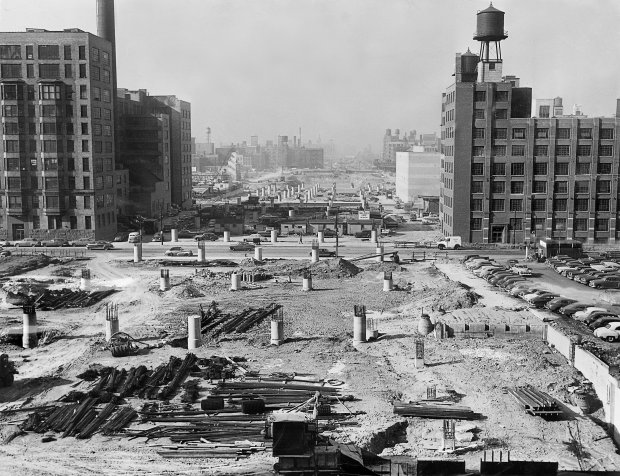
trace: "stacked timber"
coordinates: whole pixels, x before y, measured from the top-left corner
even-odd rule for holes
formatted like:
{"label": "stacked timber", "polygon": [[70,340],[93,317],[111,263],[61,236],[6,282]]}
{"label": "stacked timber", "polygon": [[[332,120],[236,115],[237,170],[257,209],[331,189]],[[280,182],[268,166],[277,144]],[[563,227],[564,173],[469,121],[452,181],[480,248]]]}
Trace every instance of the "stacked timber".
{"label": "stacked timber", "polygon": [[526,413],[535,416],[539,416],[548,419],[557,419],[562,417],[563,413],[558,404],[554,399],[547,394],[529,385],[522,387],[517,387],[513,389],[508,389],[508,391],[523,407]]}
{"label": "stacked timber", "polygon": [[80,290],[74,291],[67,289],[59,290],[46,290],[40,293],[34,300],[33,304],[37,309],[44,310],[55,310],[65,308],[85,308],[97,303],[110,295],[116,292],[116,290],[110,290],[89,292]]}
{"label": "stacked timber", "polygon": [[215,302],[212,302],[207,310],[201,309],[201,333],[208,333],[213,337],[225,334],[234,333],[242,333],[246,332],[251,328],[257,325],[280,309],[283,306],[273,303],[265,307],[244,309],[240,312],[235,314],[223,313],[217,306]]}
{"label": "stacked timber", "polygon": [[474,412],[470,407],[443,402],[428,400],[407,403],[403,402],[393,402],[394,413],[402,416],[411,417],[417,417],[435,419],[444,419],[473,420],[480,419],[481,415]]}

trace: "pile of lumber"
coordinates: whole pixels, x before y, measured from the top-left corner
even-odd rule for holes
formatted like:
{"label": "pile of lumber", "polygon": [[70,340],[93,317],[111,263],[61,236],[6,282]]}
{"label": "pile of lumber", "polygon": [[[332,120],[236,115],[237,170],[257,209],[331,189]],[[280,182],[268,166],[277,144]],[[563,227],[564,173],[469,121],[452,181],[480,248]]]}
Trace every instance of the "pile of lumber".
{"label": "pile of lumber", "polygon": [[116,290],[95,291],[91,292],[79,290],[74,291],[66,288],[59,290],[46,290],[40,293],[34,300],[32,304],[38,309],[43,310],[55,310],[65,308],[85,308],[97,303],[112,294],[116,292]]}
{"label": "pile of lumber", "polygon": [[223,334],[236,333],[244,333],[270,316],[283,307],[274,303],[272,303],[265,307],[244,309],[240,312],[235,314],[225,313],[220,310],[214,301],[206,311],[201,308],[201,329],[202,333],[209,333],[213,338]]}
{"label": "pile of lumber", "polygon": [[30,414],[27,420],[20,426],[23,431],[33,431],[37,433],[44,433],[50,431],[61,433],[62,437],[74,436],[79,439],[86,439],[100,432],[106,435],[116,434],[137,417],[137,412],[129,406],[120,406],[115,401],[99,406],[97,398],[88,397],[80,402],[66,405],[53,406]]}
{"label": "pile of lumber", "polygon": [[239,441],[232,443],[192,442],[182,445],[164,445],[162,450],[158,450],[157,453],[164,458],[246,458],[255,453],[264,451],[269,448],[263,442]]}
{"label": "pile of lumber", "polygon": [[480,419],[481,415],[476,413],[469,407],[455,404],[450,402],[444,402],[432,400],[422,400],[422,401],[406,403],[404,402],[394,402],[393,405],[395,414],[408,417],[417,417],[435,419],[444,419],[473,420]]}
{"label": "pile of lumber", "polygon": [[556,419],[561,417],[563,413],[558,404],[554,399],[547,394],[528,385],[524,387],[517,387],[513,389],[508,389],[508,391],[523,407],[526,413],[535,416],[539,416],[548,419]]}

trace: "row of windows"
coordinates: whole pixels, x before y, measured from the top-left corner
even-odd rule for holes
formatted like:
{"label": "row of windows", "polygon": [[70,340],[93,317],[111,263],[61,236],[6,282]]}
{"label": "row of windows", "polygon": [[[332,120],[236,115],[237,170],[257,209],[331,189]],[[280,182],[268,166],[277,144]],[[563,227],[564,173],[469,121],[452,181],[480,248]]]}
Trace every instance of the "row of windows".
{"label": "row of windows", "polygon": [[[578,232],[584,232],[588,231],[588,218],[575,218],[573,221],[573,231]],[[594,230],[600,232],[606,232],[610,230],[610,223],[609,219],[603,218],[597,218],[594,222]],[[567,231],[567,220],[564,218],[554,218],[552,224],[554,231]],[[546,218],[536,217],[532,220],[531,231],[544,229],[546,225]],[[471,219],[470,226],[472,231],[481,231],[483,223],[482,218],[475,217]],[[522,219],[516,218],[518,219],[510,218],[510,229],[519,230],[523,230],[523,223]]]}
{"label": "row of windows", "polygon": [[[98,158],[94,160],[93,172],[98,173],[105,171],[108,172],[114,170],[113,160],[110,156],[109,158]],[[43,169],[47,171],[59,170],[63,170],[64,163],[62,158],[50,157],[46,157],[42,159]],[[5,171],[18,171],[27,169],[21,159],[17,158],[5,158]],[[90,163],[90,158],[84,156],[81,160],[81,172],[88,172],[91,170]],[[76,171],[76,163],[74,158],[67,159],[67,171]],[[30,158],[30,168],[35,171],[38,167],[39,161],[35,158]]]}
{"label": "row of windows", "polygon": [[[527,139],[527,132],[526,128],[511,128],[512,140]],[[592,128],[578,128],[577,133],[578,139],[584,140],[593,138]],[[614,128],[601,128],[599,132],[599,138],[605,140],[614,139]],[[559,128],[555,130],[557,139],[571,139],[571,128]],[[549,139],[549,128],[536,128],[533,135],[537,139]],[[492,133],[494,139],[507,139],[507,128],[495,128]],[[474,128],[473,138],[485,138],[485,128]],[[484,116],[484,110],[476,110],[475,115],[477,119],[484,119],[480,115]]]}
{"label": "row of windows", "polygon": [[[14,105],[6,105],[2,106],[2,117],[36,117],[36,108],[34,104],[29,104],[26,111],[22,106]],[[40,117],[63,117],[63,112],[65,117],[73,117],[74,113],[74,106],[68,104],[64,109],[56,105],[44,105],[40,106],[39,113]],[[92,115],[93,119],[101,119],[111,121],[112,117],[111,109],[95,107],[92,107]],[[80,105],[80,117],[84,118],[88,117],[88,105]]]}
{"label": "row of windows", "polygon": [[[493,96],[494,102],[505,102],[509,100],[509,91],[503,91],[495,90]],[[479,102],[486,102],[487,96],[485,91],[475,91],[474,101]]]}
{"label": "row of windows", "polygon": [[[576,162],[574,174],[579,175],[586,175],[592,173],[590,162]],[[548,175],[548,163],[544,162],[535,162],[533,165],[533,175]],[[569,175],[569,162],[559,162],[555,164],[554,175]],[[524,176],[524,172],[525,164],[521,162],[510,164],[510,171],[512,176]],[[506,176],[506,163],[492,163],[491,175]],[[613,164],[609,162],[601,162],[597,164],[596,174],[611,174],[612,170]],[[477,176],[484,175],[484,163],[471,163],[471,171],[472,175]]]}
{"label": "row of windows", "polygon": [[[39,151],[49,153],[61,153],[65,152],[69,153],[76,152],[75,140],[49,140],[37,141],[31,138],[28,142],[16,140],[7,140],[3,141],[4,152],[9,153],[35,153]],[[112,153],[113,146],[112,142],[92,141],[93,147],[92,152],[99,153]],[[78,141],[80,147],[80,151],[84,153],[91,152],[91,142],[87,140]],[[111,130],[106,129],[104,135],[111,135]]]}
{"label": "row of windows", "polygon": [[[590,181],[575,181],[574,192],[578,194],[586,194],[590,193]],[[611,180],[598,180],[596,183],[596,193],[611,193]],[[553,192],[556,194],[564,194],[568,193],[568,181],[556,181],[553,185]],[[524,181],[510,181],[510,194],[524,194]],[[506,189],[506,182],[502,181],[491,181],[491,193],[505,193]],[[533,181],[532,193],[547,193],[547,181]],[[472,181],[471,193],[483,193],[483,186],[484,182],[480,181]]]}
{"label": "row of windows", "polygon": [[[554,154],[558,157],[567,157],[571,156],[571,149],[569,145],[556,145]],[[612,157],[614,152],[613,145],[600,144],[598,151],[598,155],[602,157]],[[521,157],[526,156],[526,150],[525,145],[511,145],[510,156]],[[534,145],[534,156],[539,157],[545,157],[549,155],[549,145]],[[502,157],[507,155],[507,149],[506,145],[501,145],[495,144],[492,148],[492,155]],[[591,156],[592,152],[592,145],[577,145],[577,156]],[[473,146],[472,153],[474,157],[481,157],[485,156],[485,146]]]}
{"label": "row of windows", "polygon": [[[40,183],[38,176],[31,176],[30,180],[19,177],[7,177],[5,181],[5,189],[12,191],[16,191],[29,189],[36,190],[40,189],[49,190],[59,190],[64,183],[62,178],[56,177],[44,177]],[[112,188],[114,183],[112,174],[103,176],[96,176],[94,182],[94,188],[98,190],[106,188]],[[66,188],[69,190],[76,190],[76,176],[67,176]],[[91,179],[88,175],[82,178],[82,189],[89,190],[92,188],[91,183]]]}
{"label": "row of windows", "polygon": [[[42,63],[38,65],[38,76],[35,75],[35,64],[26,64],[26,78],[33,78],[38,77],[42,79],[59,79],[64,76],[64,78],[74,78],[73,64]],[[2,64],[0,67],[0,77],[4,79],[16,79],[24,77],[22,64]],[[92,66],[91,69],[92,79],[109,83],[111,82],[111,74],[110,70]],[[87,78],[87,64],[79,64],[77,77],[82,79]]]}
{"label": "row of windows", "polygon": [[[603,199],[597,199],[594,203],[594,211],[601,212],[607,212],[611,211],[611,203],[610,199],[605,198]],[[579,212],[583,212],[590,211],[590,200],[586,198],[582,199],[575,199],[574,211]],[[536,198],[532,200],[532,211],[547,211],[548,204],[548,200],[544,198]],[[556,212],[563,212],[568,211],[568,199],[554,199],[552,209]],[[494,212],[501,212],[505,211],[505,199],[492,199],[490,202],[490,209]],[[509,212],[522,212],[524,209],[522,199],[509,199]],[[483,211],[483,199],[472,198],[470,205],[472,211]]]}
{"label": "row of windows", "polygon": [[[0,60],[22,60],[20,59],[34,60],[34,45],[25,45],[25,59],[22,55],[22,45],[0,45]],[[37,59],[42,60],[61,60],[61,45],[37,45]],[[106,51],[101,52],[97,47],[91,47],[91,60],[94,62],[99,62],[101,57],[101,61],[105,66],[110,66],[110,53]],[[73,50],[72,45],[62,45],[64,60],[73,60]],[[86,60],[86,45],[78,45],[78,60]]]}

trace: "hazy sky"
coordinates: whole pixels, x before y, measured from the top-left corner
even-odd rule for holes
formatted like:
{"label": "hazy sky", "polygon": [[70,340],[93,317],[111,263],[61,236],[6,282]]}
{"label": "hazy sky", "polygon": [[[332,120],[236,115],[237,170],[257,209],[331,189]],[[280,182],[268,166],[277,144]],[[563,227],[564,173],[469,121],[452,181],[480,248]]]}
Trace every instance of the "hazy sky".
{"label": "hazy sky", "polygon": [[[205,141],[205,128],[210,125],[215,143],[248,140],[251,135],[258,135],[261,142],[282,135],[296,136],[301,125],[304,139],[333,139],[340,143],[370,144],[378,151],[385,128],[428,132],[439,131],[441,93],[452,81],[455,52],[478,51],[478,45],[472,38],[476,23],[476,12],[489,6],[486,0],[116,0],[118,87],[147,89],[151,94],[173,94],[192,103],[192,133],[200,143]],[[587,115],[614,115],[616,98],[620,97],[620,0],[498,0],[493,5],[506,12],[505,27],[510,37],[502,43],[505,73],[520,76],[522,85],[532,87],[534,98],[564,97],[565,109],[578,102]],[[95,0],[0,0],[0,31],[22,31],[27,27],[58,29],[77,27],[96,34]]]}

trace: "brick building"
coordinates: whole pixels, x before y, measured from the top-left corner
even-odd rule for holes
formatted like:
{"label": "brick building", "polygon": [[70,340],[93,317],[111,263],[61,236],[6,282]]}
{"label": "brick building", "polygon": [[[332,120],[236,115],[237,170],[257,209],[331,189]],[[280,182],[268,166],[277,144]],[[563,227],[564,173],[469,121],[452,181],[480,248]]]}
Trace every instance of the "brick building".
{"label": "brick building", "polygon": [[0,94],[3,136],[0,146],[2,157],[0,164],[0,234],[3,238],[17,240],[25,236],[51,236],[111,238],[116,230],[116,182],[114,145],[115,117],[113,94],[114,65],[111,42],[75,28],[59,31],[29,29],[25,32],[0,33]]}
{"label": "brick building", "polygon": [[503,13],[491,7],[478,13],[478,29],[475,38],[481,42],[481,54],[456,54],[455,81],[443,93],[441,129],[442,154],[440,217],[444,235],[460,235],[465,242],[502,243],[521,243],[541,237],[566,238],[592,243],[615,243],[620,233],[617,229],[618,197],[617,181],[620,161],[618,138],[620,106],[613,117],[589,118],[580,114],[572,116],[554,115],[553,102],[536,111],[541,117],[531,115],[532,89],[520,86],[519,79],[513,76],[502,76],[501,50],[498,45],[506,36],[503,30]]}

